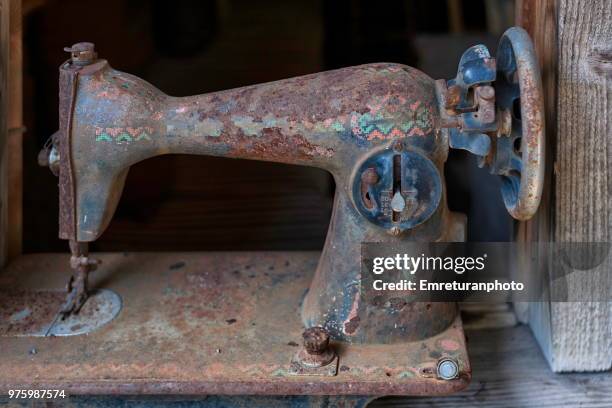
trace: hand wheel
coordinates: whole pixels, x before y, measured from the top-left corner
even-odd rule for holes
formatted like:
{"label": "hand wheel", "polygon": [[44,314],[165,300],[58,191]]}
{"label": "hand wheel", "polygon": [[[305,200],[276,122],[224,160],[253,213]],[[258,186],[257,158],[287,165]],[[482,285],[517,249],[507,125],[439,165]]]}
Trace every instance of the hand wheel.
{"label": "hand wheel", "polygon": [[501,191],[506,208],[513,217],[519,220],[526,220],[532,217],[538,209],[543,188],[545,156],[545,124],[542,86],[540,72],[533,45],[529,36],[523,28],[513,27],[506,31],[500,40],[497,52],[497,76],[495,84],[497,108],[501,118],[501,125],[496,140],[495,157],[492,164],[492,172],[502,176],[503,182]]}

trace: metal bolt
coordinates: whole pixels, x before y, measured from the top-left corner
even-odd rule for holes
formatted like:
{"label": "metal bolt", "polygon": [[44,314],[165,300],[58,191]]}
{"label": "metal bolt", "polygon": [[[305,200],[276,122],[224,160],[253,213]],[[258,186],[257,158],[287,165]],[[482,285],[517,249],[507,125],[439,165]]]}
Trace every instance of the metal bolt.
{"label": "metal bolt", "polygon": [[510,136],[510,135],[512,131],[512,115],[509,109],[505,109],[500,111],[500,116],[499,135],[505,137]]}
{"label": "metal bolt", "polygon": [[403,145],[401,141],[396,141],[393,145],[393,150],[397,152],[401,152],[403,149]]}
{"label": "metal bolt", "polygon": [[305,330],[302,335],[303,339],[303,348],[298,352],[297,357],[301,364],[308,367],[322,367],[332,362],[335,357],[335,352],[329,345],[330,335],[323,327],[312,327]]}
{"label": "metal bolt", "polygon": [[489,101],[493,100],[495,97],[495,91],[493,87],[488,85],[484,86],[482,86],[478,88],[477,89],[479,94],[482,99]]}
{"label": "metal bolt", "polygon": [[70,47],[65,47],[64,51],[71,53],[71,62],[76,65],[87,65],[93,63],[97,58],[97,54],[95,51],[95,44],[88,42],[82,42],[74,44]]}
{"label": "metal bolt", "polygon": [[362,182],[368,185],[372,185],[376,184],[379,180],[379,176],[376,171],[374,167],[369,167],[371,168],[368,168],[362,173],[361,178]]}
{"label": "metal bolt", "polygon": [[457,378],[459,374],[459,367],[457,362],[453,359],[447,357],[439,360],[437,366],[437,374],[438,378],[445,380],[451,380]]}
{"label": "metal bolt", "polygon": [[304,342],[304,347],[309,354],[321,354],[328,348],[329,344],[329,335],[326,330],[320,327],[312,327],[305,330],[302,335]]}

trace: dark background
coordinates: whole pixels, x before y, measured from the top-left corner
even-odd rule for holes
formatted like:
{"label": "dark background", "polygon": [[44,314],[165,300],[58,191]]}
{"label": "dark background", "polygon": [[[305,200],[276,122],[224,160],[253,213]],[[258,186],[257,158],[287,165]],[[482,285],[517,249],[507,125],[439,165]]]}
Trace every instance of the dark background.
{"label": "dark background", "polygon": [[[53,0],[35,3],[26,10],[24,48],[24,111],[27,129],[24,144],[24,252],[67,251],[67,244],[57,238],[58,203],[57,180],[47,169],[36,166],[36,155],[48,136],[58,128],[58,67],[67,57],[62,48],[78,41],[93,41],[101,58],[107,59],[114,68],[140,76],[174,97],[198,94],[370,62],[396,62],[418,67],[434,78],[453,78],[460,55],[470,45],[485,43],[494,52],[498,35],[512,23],[511,0],[402,0],[382,1],[360,0],[109,0],[103,1]],[[131,168],[123,195],[112,224],[92,248],[101,251],[156,250],[207,250],[322,249],[331,211],[334,187],[332,177],[322,170],[269,163],[196,156],[162,156],[141,163]],[[497,179],[475,166],[475,160],[463,151],[453,151],[445,169],[450,208],[469,214],[468,239],[479,241],[507,241],[513,225],[502,204]]]}

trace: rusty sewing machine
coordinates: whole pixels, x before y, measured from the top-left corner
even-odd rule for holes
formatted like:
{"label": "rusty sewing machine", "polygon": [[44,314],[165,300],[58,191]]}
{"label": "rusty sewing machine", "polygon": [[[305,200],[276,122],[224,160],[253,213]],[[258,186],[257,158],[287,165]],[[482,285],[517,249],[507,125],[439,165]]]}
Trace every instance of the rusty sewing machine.
{"label": "rusty sewing machine", "polygon": [[[392,314],[384,304],[360,304],[360,246],[363,242],[438,241],[465,241],[465,216],[448,211],[443,169],[450,148],[467,150],[477,156],[480,164],[503,178],[502,196],[508,212],[517,220],[528,220],[537,210],[542,190],[544,163],[544,126],[541,82],[531,40],[522,28],[510,28],[501,38],[495,59],[482,44],[469,48],[462,56],[455,79],[435,81],[414,68],[390,63],[369,64],[192,97],[170,97],[138,77],[112,69],[106,60],[98,58],[92,43],[80,43],[66,49],[72,57],[60,67],[60,128],[40,157],[60,179],[60,237],[70,241],[72,276],[62,315],[76,314],[89,297],[88,276],[98,263],[88,255],[88,244],[101,236],[113,215],[131,165],[155,156],[167,154],[194,154],[267,161],[319,167],[332,173],[336,183],[334,208],[324,249],[301,309],[301,324],[306,327],[304,348],[293,357],[288,370],[291,375],[335,376],[340,355],[327,346],[331,340],[345,346],[392,344],[409,350],[443,333],[453,336],[460,347],[440,352],[420,379],[406,376],[404,384],[375,390],[380,393],[417,393],[440,394],[461,388],[469,382],[470,369],[456,304],[447,302],[409,304]],[[351,391],[364,395],[368,387]]]}

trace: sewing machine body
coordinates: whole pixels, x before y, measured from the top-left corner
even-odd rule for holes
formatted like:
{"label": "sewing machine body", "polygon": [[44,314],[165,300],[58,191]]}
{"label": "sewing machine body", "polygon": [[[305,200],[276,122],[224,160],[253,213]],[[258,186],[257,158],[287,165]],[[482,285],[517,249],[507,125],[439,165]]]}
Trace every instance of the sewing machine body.
{"label": "sewing machine body", "polygon": [[[105,60],[79,69],[74,106],[62,106],[69,111],[63,117],[71,117],[70,129],[62,129],[69,137],[70,158],[74,176],[76,207],[75,220],[62,220],[62,238],[87,242],[95,240],[104,230],[112,216],[122,189],[126,173],[130,166],[142,160],[164,154],[195,154],[278,162],[319,167],[332,172],[340,194],[351,195],[351,176],[355,165],[376,147],[398,140],[425,154],[439,167],[443,164],[447,151],[444,136],[436,127],[439,122],[437,100],[433,81],[415,69],[395,64],[372,64],[192,97],[176,98],[168,96],[141,79],[112,69]],[[62,75],[70,76],[73,70],[65,65]]]}
{"label": "sewing machine body", "polygon": [[[376,302],[366,302],[360,297],[361,244],[369,242],[449,242],[465,240],[465,216],[448,211],[443,167],[450,147],[469,150],[505,180],[502,192],[507,209],[516,219],[529,219],[538,207],[542,187],[543,157],[543,123],[541,86],[531,43],[524,30],[510,29],[501,40],[497,62],[483,45],[470,48],[461,58],[457,77],[449,81],[432,79],[414,68],[396,64],[370,64],[209,94],[180,98],[168,96],[142,79],[112,69],[106,60],[98,59],[91,44],[78,44],[69,50],[73,57],[60,67],[60,126],[48,159],[60,178],[60,237],[71,242],[72,264],[77,273],[69,288],[73,288],[62,313],[77,313],[87,298],[87,275],[95,263],[88,256],[86,244],[98,238],[110,222],[121,194],[129,168],[140,161],[163,154],[193,154],[268,161],[318,167],[331,172],[336,183],[334,208],[325,245],[301,307],[301,324],[307,328],[322,327],[334,340],[351,344],[345,347],[398,346],[413,356],[408,363],[421,377],[406,379],[405,392],[444,393],[468,384],[470,371],[456,305],[448,302],[416,303],[407,296],[399,307],[388,294]],[[436,376],[434,368],[449,356],[458,372],[447,378]],[[294,370],[292,360],[292,375],[335,375],[338,370]],[[416,362],[424,357],[412,349],[420,344],[432,352],[422,364]],[[522,114],[512,111],[518,100]]]}
{"label": "sewing machine body", "polygon": [[[70,125],[61,136],[70,134],[68,155],[62,152],[60,179],[71,167],[72,183],[61,181],[63,198],[71,185],[75,196],[74,219],[62,212],[61,237],[89,243],[99,237],[112,217],[130,166],[142,160],[162,154],[196,154],[271,161],[320,167],[333,174],[337,188],[331,225],[317,273],[305,302],[303,317],[306,326],[323,325],[332,330],[335,337],[353,341],[387,342],[412,340],[429,337],[447,327],[455,316],[455,305],[439,303],[428,306],[418,304],[406,311],[404,319],[392,322],[381,332],[381,327],[359,329],[361,318],[357,315],[361,242],[391,242],[399,240],[463,240],[464,236],[449,236],[450,221],[462,219],[449,213],[443,191],[443,166],[448,153],[447,132],[439,128],[439,100],[434,81],[415,69],[397,64],[371,64],[210,94],[181,98],[170,97],[139,78],[112,69],[106,61],[101,60],[78,70],[74,106],[61,109],[72,109]],[[375,226],[355,210],[353,189],[359,185],[361,162],[382,159],[381,168],[389,164],[384,152],[404,157],[405,164],[418,160],[415,177],[422,192],[415,209],[405,218],[420,226],[403,231],[400,236],[392,235],[387,228]],[[385,182],[392,197],[392,172],[385,172]],[[62,67],[62,76],[72,78],[74,72],[70,65]],[[430,327],[422,323],[425,313],[432,315]],[[364,321],[380,321],[374,315]]]}

